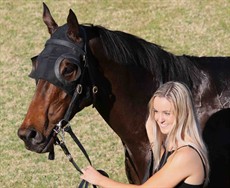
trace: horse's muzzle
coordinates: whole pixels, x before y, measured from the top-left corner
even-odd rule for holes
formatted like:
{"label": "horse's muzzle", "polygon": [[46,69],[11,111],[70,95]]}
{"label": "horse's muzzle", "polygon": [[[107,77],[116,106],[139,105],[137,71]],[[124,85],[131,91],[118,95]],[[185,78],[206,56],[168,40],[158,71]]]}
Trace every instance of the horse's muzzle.
{"label": "horse's muzzle", "polygon": [[42,153],[49,152],[53,149],[53,145],[54,141],[53,137],[49,137],[47,138],[41,133],[36,131],[36,130],[29,128],[27,129],[18,129],[18,134],[19,138],[21,138],[24,142],[27,149],[38,153]]}

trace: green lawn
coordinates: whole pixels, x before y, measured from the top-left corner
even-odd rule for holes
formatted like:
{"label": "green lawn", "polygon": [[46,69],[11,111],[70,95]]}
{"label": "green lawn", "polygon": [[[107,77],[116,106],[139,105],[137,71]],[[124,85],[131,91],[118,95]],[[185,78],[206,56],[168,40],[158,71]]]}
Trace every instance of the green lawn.
{"label": "green lawn", "polygon": [[[68,161],[60,149],[56,147],[56,160],[52,161],[47,160],[47,154],[36,154],[25,149],[23,143],[17,136],[17,130],[22,122],[35,89],[34,81],[28,78],[31,68],[30,58],[42,50],[45,42],[49,37],[46,27],[42,20],[42,1],[18,0],[0,0],[0,7],[0,120],[0,186],[12,188],[23,187],[61,187],[76,187],[79,182],[79,175]],[[64,24],[70,8],[75,12],[80,23],[90,23],[103,26],[113,30],[120,30],[131,33],[152,42],[162,46],[168,51],[178,55],[183,54],[202,56],[230,56],[230,0],[157,0],[153,1],[141,0],[83,0],[54,1],[48,0],[44,1],[49,7],[54,18],[59,25]],[[126,182],[124,167],[124,157],[121,142],[117,136],[106,124],[97,112],[90,107],[75,116],[72,122],[73,129],[87,150],[93,163],[97,168],[104,169],[113,179]],[[80,167],[86,167],[87,162],[71,140],[67,138],[67,144]]]}

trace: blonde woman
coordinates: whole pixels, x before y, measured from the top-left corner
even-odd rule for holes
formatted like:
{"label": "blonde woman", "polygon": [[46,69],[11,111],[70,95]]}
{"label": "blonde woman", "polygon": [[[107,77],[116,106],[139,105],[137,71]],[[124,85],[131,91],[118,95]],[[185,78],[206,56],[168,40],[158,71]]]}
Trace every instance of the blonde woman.
{"label": "blonde woman", "polygon": [[98,173],[92,166],[89,166],[81,171],[83,171],[81,178],[95,185],[106,188],[116,187],[123,188],[133,188],[137,187],[146,188],[163,187],[198,188],[203,187],[208,183],[209,167],[207,150],[201,135],[201,131],[194,108],[192,97],[189,89],[184,84],[177,82],[167,82],[160,87],[153,95],[149,103],[149,116],[146,123],[146,128],[152,149],[154,158],[154,173],[144,184],[140,185],[125,184],[114,181]]}

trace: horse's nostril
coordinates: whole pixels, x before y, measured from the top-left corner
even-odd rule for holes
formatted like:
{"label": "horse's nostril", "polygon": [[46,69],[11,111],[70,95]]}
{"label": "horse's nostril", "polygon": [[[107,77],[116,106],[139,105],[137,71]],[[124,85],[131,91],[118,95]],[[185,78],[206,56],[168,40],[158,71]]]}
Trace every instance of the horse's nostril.
{"label": "horse's nostril", "polygon": [[26,140],[33,138],[36,136],[36,131],[35,131],[31,129],[19,129],[18,131],[18,135],[21,139]]}
{"label": "horse's nostril", "polygon": [[26,139],[29,140],[35,138],[37,133],[35,130],[32,130],[28,129],[26,135]]}

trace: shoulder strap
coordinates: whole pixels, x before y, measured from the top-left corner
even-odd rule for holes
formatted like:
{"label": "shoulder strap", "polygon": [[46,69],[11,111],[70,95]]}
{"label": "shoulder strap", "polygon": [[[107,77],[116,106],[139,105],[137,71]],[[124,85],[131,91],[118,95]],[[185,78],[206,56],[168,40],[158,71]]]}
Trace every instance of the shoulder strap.
{"label": "shoulder strap", "polygon": [[164,147],[164,152],[160,160],[160,162],[158,167],[156,171],[160,170],[165,164],[166,163],[168,158],[174,151],[167,151]]}

